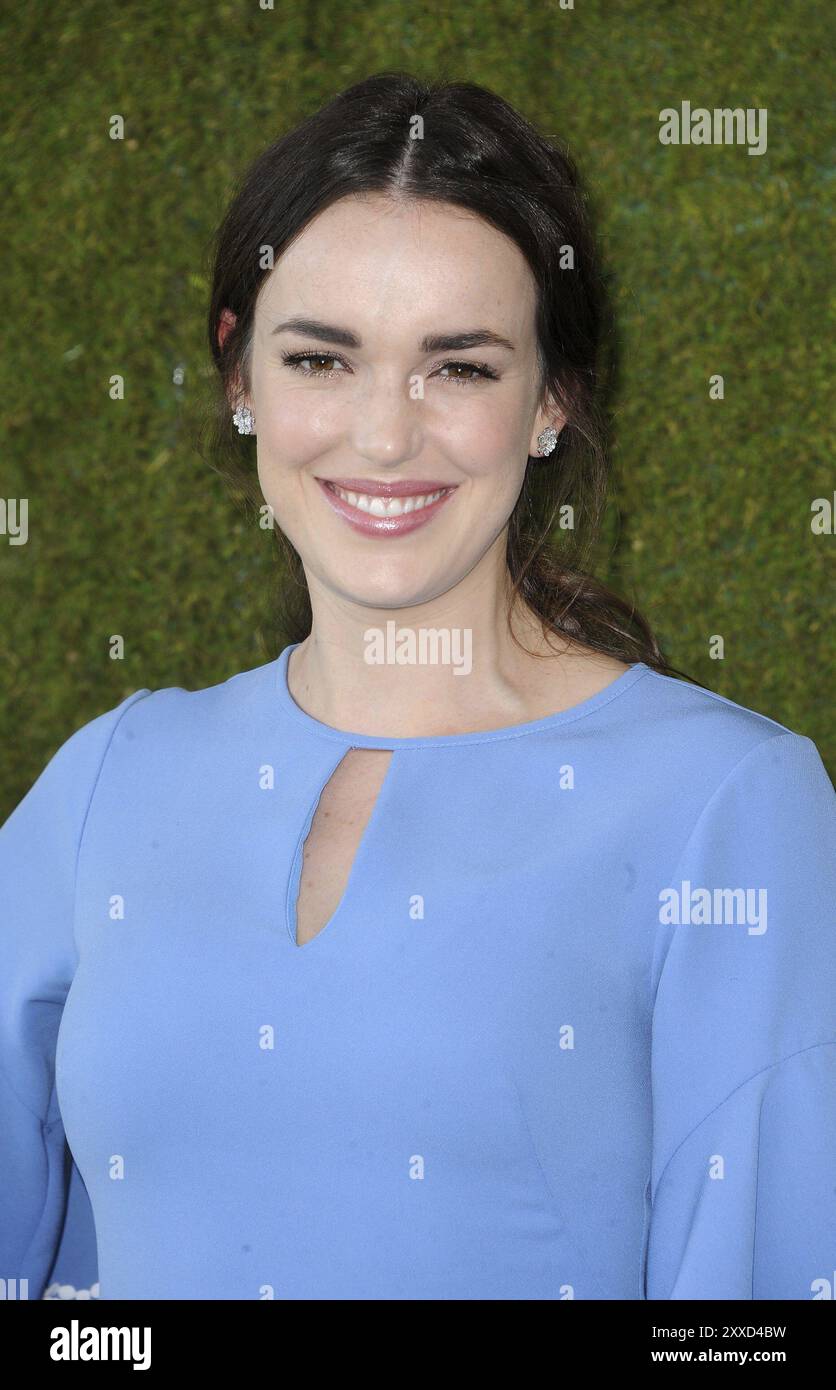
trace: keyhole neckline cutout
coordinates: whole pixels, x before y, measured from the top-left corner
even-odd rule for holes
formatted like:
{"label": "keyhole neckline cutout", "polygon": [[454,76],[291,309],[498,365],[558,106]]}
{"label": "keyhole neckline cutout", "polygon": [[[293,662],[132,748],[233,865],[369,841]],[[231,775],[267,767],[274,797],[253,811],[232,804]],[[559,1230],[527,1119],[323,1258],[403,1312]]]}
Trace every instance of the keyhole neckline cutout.
{"label": "keyhole neckline cutout", "polygon": [[357,840],[340,896],[329,917],[310,938],[303,942],[298,941],[298,907],[305,867],[305,851],[306,841],[313,827],[323,795],[351,752],[359,751],[351,745],[343,750],[322,781],[300,832],[290,869],[286,899],[285,919],[291,942],[296,950],[307,950],[323,937],[332,935],[335,923],[356,893],[352,891],[358,876],[362,871],[369,841],[374,831],[386,789],[390,781],[396,752],[391,749],[365,750],[387,752],[390,756],[370,809]]}
{"label": "keyhole neckline cutout", "polygon": [[288,667],[291,654],[302,642],[287,645],[271,665],[275,671],[275,693],[278,710],[298,727],[316,736],[339,742],[347,747],[387,750],[453,747],[524,736],[577,720],[595,713],[627,691],[648,673],[654,674],[653,669],[641,661],[633,664],[601,690],[573,706],[536,720],[494,729],[453,734],[404,737],[363,734],[335,728],[317,719],[303,710],[291,695],[288,684]]}

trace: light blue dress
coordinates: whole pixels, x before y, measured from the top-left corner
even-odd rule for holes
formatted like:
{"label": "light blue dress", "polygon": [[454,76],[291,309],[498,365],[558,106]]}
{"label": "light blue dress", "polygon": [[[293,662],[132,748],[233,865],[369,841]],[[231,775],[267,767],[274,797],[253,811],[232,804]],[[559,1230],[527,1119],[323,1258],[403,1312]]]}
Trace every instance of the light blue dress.
{"label": "light blue dress", "polygon": [[[532,722],[485,732],[422,738],[370,737],[334,730],[301,711],[287,689],[288,646],[276,660],[203,690],[141,689],[67,738],[0,831],[0,1272],[9,1296],[177,1299],[800,1299],[832,1297],[836,1254],[836,794],[814,743],[769,718],[638,663],[581,705]],[[317,937],[297,947],[293,922],[303,843],[322,789],[349,747],[394,750],[339,908]]]}

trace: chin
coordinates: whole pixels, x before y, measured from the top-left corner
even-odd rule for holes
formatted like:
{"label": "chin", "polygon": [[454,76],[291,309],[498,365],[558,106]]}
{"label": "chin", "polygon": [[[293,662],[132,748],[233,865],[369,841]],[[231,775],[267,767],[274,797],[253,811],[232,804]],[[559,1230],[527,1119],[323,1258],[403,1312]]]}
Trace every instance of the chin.
{"label": "chin", "polygon": [[356,572],[346,582],[334,576],[329,579],[329,586],[335,590],[346,600],[357,607],[367,609],[375,615],[370,624],[384,625],[387,617],[391,618],[405,610],[427,603],[451,587],[451,583],[432,585],[420,580],[409,582],[401,578],[396,582],[390,578],[379,583],[367,584],[358,589]]}

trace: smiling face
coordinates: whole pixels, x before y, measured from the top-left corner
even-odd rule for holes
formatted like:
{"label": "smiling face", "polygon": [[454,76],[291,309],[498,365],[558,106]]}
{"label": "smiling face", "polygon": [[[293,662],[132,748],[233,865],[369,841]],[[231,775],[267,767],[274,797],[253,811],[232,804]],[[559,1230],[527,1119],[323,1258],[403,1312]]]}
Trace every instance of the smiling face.
{"label": "smiling face", "polygon": [[371,608],[405,608],[446,594],[479,565],[498,576],[504,572],[505,528],[522,486],[528,455],[537,453],[537,435],[546,425],[564,422],[557,410],[540,410],[535,328],[536,287],[527,263],[515,244],[477,217],[450,205],[404,202],[380,196],[341,200],[316,217],[282,255],[260,291],[255,311],[250,394],[245,398],[255,416],[259,480],[264,498],[302,559],[313,598],[319,586],[344,600]]}

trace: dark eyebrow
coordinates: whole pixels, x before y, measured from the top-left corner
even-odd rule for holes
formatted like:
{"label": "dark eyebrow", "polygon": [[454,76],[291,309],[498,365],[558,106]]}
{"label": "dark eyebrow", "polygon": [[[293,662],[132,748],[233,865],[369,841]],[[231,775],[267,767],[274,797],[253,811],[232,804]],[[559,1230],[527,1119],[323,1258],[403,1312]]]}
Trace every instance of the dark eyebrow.
{"label": "dark eyebrow", "polygon": [[[486,345],[500,346],[514,352],[513,344],[503,337],[490,330],[482,329],[446,334],[427,335],[421,342],[420,349],[425,355],[441,351],[462,350]],[[362,340],[352,331],[323,323],[317,320],[295,317],[280,323],[272,330],[272,334],[288,331],[303,334],[322,342],[352,348],[362,348]]]}

